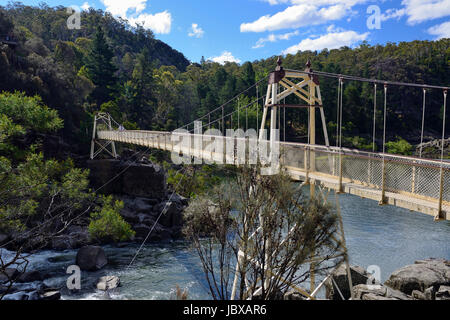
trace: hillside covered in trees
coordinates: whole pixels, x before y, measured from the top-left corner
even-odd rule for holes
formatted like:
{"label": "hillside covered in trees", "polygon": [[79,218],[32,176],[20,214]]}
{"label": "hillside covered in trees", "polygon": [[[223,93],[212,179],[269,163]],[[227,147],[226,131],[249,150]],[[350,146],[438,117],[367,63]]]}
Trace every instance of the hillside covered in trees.
{"label": "hillside covered in trees", "polygon": [[[64,128],[59,130],[60,135],[82,154],[87,154],[93,113],[100,110],[110,112],[115,119],[129,129],[138,128],[150,130],[172,130],[189,122],[224,103],[267,75],[276,67],[276,57],[241,64],[229,63],[222,65],[201,59],[200,63],[191,63],[181,54],[155,38],[151,31],[132,27],[125,21],[116,19],[106,12],[91,9],[82,13],[82,30],[69,30],[65,24],[69,15],[63,7],[51,8],[47,6],[32,7],[13,2],[0,9],[0,34],[13,34],[18,43],[16,47],[4,45],[0,47],[0,90],[12,92],[16,90],[41,97],[44,103],[57,111],[64,122]],[[314,70],[404,82],[450,85],[450,39],[371,46],[365,43],[354,49],[346,47],[330,51],[312,52],[308,51],[286,56],[282,61],[285,68],[304,70],[306,61],[310,59]],[[344,144],[350,147],[369,148],[372,133],[373,97],[373,86],[367,83],[345,82],[344,87]],[[412,143],[418,143],[422,111],[422,90],[392,86],[389,90],[387,124],[389,140],[403,138]],[[428,91],[427,114],[425,122],[427,140],[440,136],[442,117],[442,91]],[[336,125],[337,79],[320,78],[328,127],[332,140]],[[307,118],[302,110],[286,109],[286,139],[299,142],[306,132]],[[377,138],[381,138],[383,90],[378,89]],[[256,90],[249,90],[239,98],[239,107],[245,106],[256,98]],[[256,105],[247,110],[250,125],[256,124]],[[263,82],[259,87],[259,95],[263,94],[266,86]]]}

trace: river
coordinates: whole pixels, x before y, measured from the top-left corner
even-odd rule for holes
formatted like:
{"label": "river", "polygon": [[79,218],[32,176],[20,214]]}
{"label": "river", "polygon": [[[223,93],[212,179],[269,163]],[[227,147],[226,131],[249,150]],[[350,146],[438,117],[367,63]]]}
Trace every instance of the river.
{"label": "river", "polygon": [[[374,201],[350,195],[339,195],[346,239],[351,264],[359,265],[365,268],[371,265],[379,266],[381,273],[381,280],[385,281],[394,270],[420,259],[435,257],[450,259],[450,222],[434,222],[432,217],[392,206],[380,206]],[[137,245],[127,245],[123,247],[105,246],[109,262],[108,266],[97,272],[82,272],[82,290],[74,295],[66,289],[62,291],[63,299],[174,299],[176,285],[187,289],[189,299],[210,299],[199,260],[195,252],[183,240],[171,243],[161,244],[149,244],[145,246],[132,266],[128,266],[137,249]],[[45,283],[51,286],[63,287],[68,276],[64,272],[75,260],[76,251],[69,250],[63,252],[43,251],[32,256],[29,270],[36,269],[52,276]],[[123,285],[118,293],[107,297],[104,293],[94,290],[96,280],[103,275],[118,275]]]}

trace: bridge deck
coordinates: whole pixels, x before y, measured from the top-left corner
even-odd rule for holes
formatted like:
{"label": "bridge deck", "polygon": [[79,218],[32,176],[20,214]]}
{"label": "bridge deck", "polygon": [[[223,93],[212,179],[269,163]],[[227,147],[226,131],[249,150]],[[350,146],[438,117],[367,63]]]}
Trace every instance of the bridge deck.
{"label": "bridge deck", "polygon": [[[296,143],[280,142],[280,161],[294,180],[307,180],[319,183],[329,188],[362,197],[378,201],[384,200],[384,204],[392,205],[434,216],[438,216],[439,210],[439,200],[442,193],[441,218],[450,220],[450,164],[438,161],[384,154],[372,153],[355,150]],[[208,161],[216,161],[220,163],[239,164],[238,152],[248,149],[250,141],[245,138],[234,138],[219,136],[208,136],[211,141],[194,141],[196,136],[192,135],[187,140],[191,143],[182,145],[177,141],[172,141],[174,135],[170,132],[140,131],[97,131],[98,139],[120,142],[156,148],[202,159]],[[263,144],[269,149],[269,142],[265,140]],[[231,155],[225,150],[232,150]],[[214,144],[216,149],[209,148]],[[244,143],[239,145],[239,141]]]}

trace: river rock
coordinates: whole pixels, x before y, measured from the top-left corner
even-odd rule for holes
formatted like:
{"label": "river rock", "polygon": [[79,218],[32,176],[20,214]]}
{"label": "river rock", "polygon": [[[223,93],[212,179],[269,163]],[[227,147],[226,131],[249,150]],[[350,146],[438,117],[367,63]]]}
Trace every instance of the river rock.
{"label": "river rock", "polygon": [[161,241],[168,240],[172,238],[172,234],[170,230],[166,228],[157,223],[154,227],[143,224],[137,224],[132,227],[135,232],[136,232],[135,239],[139,241],[141,241],[147,238],[148,235],[148,241]]}
{"label": "river rock", "polygon": [[296,301],[302,300],[306,300],[306,297],[304,296],[300,293],[296,291],[292,290],[284,294],[284,300],[298,300]]}
{"label": "river rock", "polygon": [[134,211],[138,213],[149,213],[152,211],[153,207],[153,206],[148,200],[150,199],[142,198],[136,198],[134,202]]}
{"label": "river rock", "polygon": [[61,296],[61,294],[59,290],[55,289],[50,289],[40,294],[40,300],[60,300]]}
{"label": "river rock", "polygon": [[385,284],[386,285],[394,289],[399,290],[409,295],[415,290],[423,292],[428,288],[433,287],[437,288],[443,285],[450,285],[450,261],[442,259],[429,259],[425,260],[420,260],[415,262],[415,264],[406,266],[393,272]]}
{"label": "river rock", "polygon": [[425,300],[435,300],[436,289],[434,287],[431,287],[427,288],[424,292],[425,296]]}
{"label": "river rock", "polygon": [[11,280],[15,280],[22,274],[17,269],[13,268],[5,268],[4,270],[0,271],[0,283],[5,283]]}
{"label": "river rock", "polygon": [[76,263],[80,268],[82,270],[91,271],[98,270],[104,267],[107,263],[107,259],[106,255],[104,251],[101,247],[97,246],[85,246],[78,250],[76,258]]}
{"label": "river rock", "polygon": [[139,223],[140,221],[140,219],[137,212],[133,210],[127,209],[129,208],[124,207],[121,211],[120,213],[126,222],[133,224],[134,223]]}
{"label": "river rock", "polygon": [[100,290],[104,291],[111,290],[118,288],[120,285],[120,279],[116,276],[105,276],[100,278],[97,284],[97,289]]}
{"label": "river rock", "polygon": [[[98,188],[102,186],[101,192],[107,194],[127,195],[134,197],[140,197],[156,199],[162,199],[166,197],[167,193],[166,175],[164,170],[161,166],[154,164],[136,163],[111,159],[106,159],[102,160],[91,160],[87,162],[88,167],[90,170],[90,181],[94,188]],[[106,183],[114,178],[112,183]]]}
{"label": "river rock", "polygon": [[165,227],[171,227],[178,226],[182,225],[183,221],[183,208],[177,203],[173,201],[163,201],[154,209],[160,214],[164,211],[159,221],[160,224]]}
{"label": "river rock", "polygon": [[8,301],[15,301],[28,300],[28,294],[25,292],[24,292],[18,291],[20,292],[11,293],[13,294],[8,294],[3,297],[3,300]]}
{"label": "river rock", "polygon": [[[346,300],[348,300],[351,296],[348,280],[346,265],[343,264],[333,272],[332,276],[339,289]],[[367,284],[370,276],[365,269],[359,266],[350,266],[352,281],[352,285],[355,286],[362,284]],[[342,300],[342,299],[336,287],[330,278],[325,282],[326,292],[326,298],[332,300]]]}
{"label": "river rock", "polygon": [[0,245],[2,245],[7,242],[10,238],[9,235],[3,234],[0,233]]}
{"label": "river rock", "polygon": [[354,300],[412,300],[412,298],[401,292],[385,286],[381,285],[374,285],[360,284],[353,287]]}
{"label": "river rock", "polygon": [[450,286],[440,286],[438,291],[436,292],[435,297],[436,300],[450,300]]}
{"label": "river rock", "polygon": [[86,226],[72,225],[74,226],[69,226],[65,233],[61,235],[52,238],[51,245],[51,249],[59,251],[73,249],[82,247],[83,246],[88,245],[91,241],[88,230]]}
{"label": "river rock", "polygon": [[38,281],[42,281],[43,279],[43,278],[42,274],[38,271],[28,271],[23,273],[18,277],[17,282],[21,283],[25,283]]}
{"label": "river rock", "polygon": [[123,189],[124,193],[132,196],[152,198],[165,198],[167,191],[166,174],[161,166],[154,164],[126,164],[130,167],[123,173]]}

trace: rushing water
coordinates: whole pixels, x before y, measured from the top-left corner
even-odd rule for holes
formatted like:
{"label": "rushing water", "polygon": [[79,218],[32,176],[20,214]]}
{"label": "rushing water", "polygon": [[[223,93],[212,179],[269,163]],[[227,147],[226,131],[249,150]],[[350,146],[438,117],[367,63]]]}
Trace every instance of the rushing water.
{"label": "rushing water", "polygon": [[[349,251],[351,263],[366,268],[370,265],[378,265],[381,271],[381,280],[385,281],[394,270],[420,259],[435,257],[450,259],[450,222],[434,222],[432,217],[418,213],[390,206],[380,206],[374,201],[349,195],[340,195],[340,202],[344,225],[346,240]],[[144,247],[134,264],[128,268],[130,262],[137,249],[136,244],[119,248],[109,246],[105,248],[110,263],[103,270],[92,273],[82,272],[82,291],[74,295],[63,289],[63,298],[68,299],[174,299],[176,285],[188,289],[189,299],[210,299],[199,260],[195,252],[185,242],[176,242],[165,244],[150,244]],[[37,254],[32,257],[29,269],[37,269],[52,276],[46,281],[46,285],[64,287],[67,277],[65,271],[69,265],[74,264],[76,251],[71,250],[62,252],[46,251]],[[108,297],[94,289],[97,278],[104,275],[118,275],[123,285],[118,293]]]}

